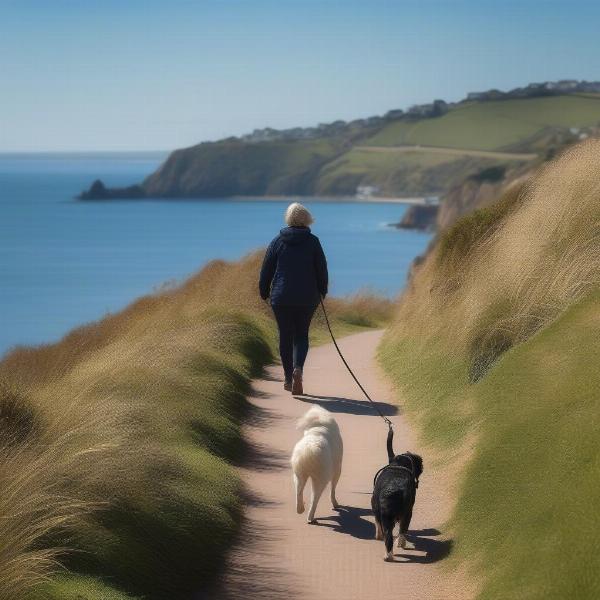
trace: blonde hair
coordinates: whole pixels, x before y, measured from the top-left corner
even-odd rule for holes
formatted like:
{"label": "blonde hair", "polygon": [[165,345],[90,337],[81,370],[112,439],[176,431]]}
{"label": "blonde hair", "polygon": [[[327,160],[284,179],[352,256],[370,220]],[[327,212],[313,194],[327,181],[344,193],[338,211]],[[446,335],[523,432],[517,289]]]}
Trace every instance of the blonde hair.
{"label": "blonde hair", "polygon": [[285,215],[285,221],[288,226],[293,227],[306,227],[313,223],[314,219],[308,209],[298,202],[294,202],[288,206]]}

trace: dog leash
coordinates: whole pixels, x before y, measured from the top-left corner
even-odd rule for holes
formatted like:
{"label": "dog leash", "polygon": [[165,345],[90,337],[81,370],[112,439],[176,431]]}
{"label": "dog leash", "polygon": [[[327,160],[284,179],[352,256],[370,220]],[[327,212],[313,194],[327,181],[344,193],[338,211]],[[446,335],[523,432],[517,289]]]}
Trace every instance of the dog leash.
{"label": "dog leash", "polygon": [[390,429],[393,429],[393,423],[381,412],[376,403],[371,398],[351,369],[344,357],[338,345],[333,333],[323,301],[321,296],[320,302],[328,329],[334,345],[342,361],[354,380],[374,409],[384,421]]}

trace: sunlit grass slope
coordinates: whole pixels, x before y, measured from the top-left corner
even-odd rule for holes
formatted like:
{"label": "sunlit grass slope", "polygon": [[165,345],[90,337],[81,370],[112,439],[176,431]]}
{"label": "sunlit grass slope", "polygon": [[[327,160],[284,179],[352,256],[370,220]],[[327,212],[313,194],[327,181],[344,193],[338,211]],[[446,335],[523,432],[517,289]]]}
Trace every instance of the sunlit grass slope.
{"label": "sunlit grass slope", "polygon": [[[355,148],[325,166],[321,171],[317,184],[317,191],[326,194],[354,194],[357,186],[362,184],[377,185],[383,195],[392,195],[401,188],[404,194],[417,193],[425,189],[434,190],[440,187],[442,179],[445,185],[448,175],[445,165],[454,170],[458,182],[464,176],[458,166],[461,160],[454,156],[422,153],[404,153],[400,154],[372,152]],[[440,182],[436,180],[436,173],[440,173]]]}
{"label": "sunlit grass slope", "polygon": [[456,545],[455,559],[469,563],[481,586],[481,599],[532,598],[594,598],[600,596],[600,560],[598,551],[600,487],[600,370],[600,141],[576,146],[541,171],[519,193],[514,190],[497,205],[459,221],[440,241],[417,271],[381,347],[381,360],[396,382],[403,402],[420,424],[426,438],[452,457],[461,449],[473,448],[458,495],[453,523]]}
{"label": "sunlit grass slope", "polygon": [[[9,600],[37,599],[120,600],[127,598],[167,599],[192,597],[214,577],[239,526],[242,510],[240,483],[233,467],[245,453],[240,427],[248,408],[249,381],[272,358],[275,335],[268,307],[258,298],[257,282],[260,254],[236,263],[215,262],[177,288],[140,299],[120,313],[74,331],[56,345],[17,349],[0,362],[0,599]],[[362,295],[350,301],[330,300],[330,311],[340,333],[383,322],[389,314],[389,302]],[[317,338],[323,334],[319,317],[314,330]]]}
{"label": "sunlit grass slope", "polygon": [[403,120],[392,123],[373,136],[365,145],[425,145],[469,149],[492,150],[506,149],[530,137],[548,127],[575,127],[592,126],[600,123],[600,96],[591,96],[568,95],[560,96],[498,101],[477,102],[461,105],[439,118],[410,121]]}

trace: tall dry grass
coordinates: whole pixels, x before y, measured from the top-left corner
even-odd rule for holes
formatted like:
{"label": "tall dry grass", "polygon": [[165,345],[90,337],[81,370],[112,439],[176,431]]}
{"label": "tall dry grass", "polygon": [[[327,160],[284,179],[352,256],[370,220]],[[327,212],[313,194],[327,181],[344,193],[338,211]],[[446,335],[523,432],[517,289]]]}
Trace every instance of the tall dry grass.
{"label": "tall dry grass", "polygon": [[[181,285],[138,300],[119,313],[74,330],[56,344],[12,350],[0,364],[0,600],[141,596],[154,599],[192,596],[218,572],[222,556],[235,535],[242,513],[241,487],[233,466],[245,452],[240,427],[248,408],[249,381],[272,356],[275,334],[270,308],[259,298],[257,284],[262,252],[237,262],[214,261]],[[392,303],[364,294],[347,301],[331,300],[330,313],[340,331],[359,325],[379,324],[388,317]],[[324,330],[318,316],[315,331]],[[66,570],[68,577],[54,577]]]}
{"label": "tall dry grass", "polygon": [[74,331],[57,344],[35,348],[14,349],[0,365],[0,427],[3,442],[0,448],[0,598],[14,600],[42,594],[39,584],[61,564],[68,568],[112,580],[116,588],[161,599],[197,590],[214,571],[241,514],[238,481],[229,464],[240,450],[239,426],[246,407],[244,398],[250,377],[270,358],[271,331],[255,289],[259,257],[254,256],[238,263],[214,262],[179,287],[137,301],[122,312]]}
{"label": "tall dry grass", "polygon": [[455,507],[447,531],[454,541],[451,562],[471,574],[481,600],[512,598],[549,599],[600,597],[600,584],[597,542],[600,523],[593,508],[600,500],[599,437],[600,391],[600,310],[600,141],[595,140],[571,148],[530,179],[516,196],[507,196],[496,205],[458,221],[453,229],[445,233],[416,271],[381,347],[380,358],[400,391],[404,407],[413,415],[427,441],[442,449],[449,468],[459,472]]}
{"label": "tall dry grass", "polygon": [[469,355],[471,378],[478,379],[502,352],[526,339],[600,283],[600,140],[590,140],[573,147],[543,168],[506,202],[503,210],[493,207],[460,220],[418,269],[396,315],[394,329],[399,334],[405,332],[426,342],[434,338],[450,340],[457,353]]}

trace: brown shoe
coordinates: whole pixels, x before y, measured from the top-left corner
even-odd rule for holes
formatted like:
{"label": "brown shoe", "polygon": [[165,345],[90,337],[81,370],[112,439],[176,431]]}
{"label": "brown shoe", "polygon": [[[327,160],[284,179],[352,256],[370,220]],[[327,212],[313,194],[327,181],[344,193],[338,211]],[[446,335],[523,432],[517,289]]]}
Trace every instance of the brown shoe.
{"label": "brown shoe", "polygon": [[283,385],[285,391],[292,391],[292,381],[287,381],[287,379],[284,383],[284,387]]}
{"label": "brown shoe", "polygon": [[292,386],[291,390],[293,395],[303,395],[302,371],[300,368],[295,368],[293,372],[292,379]]}

